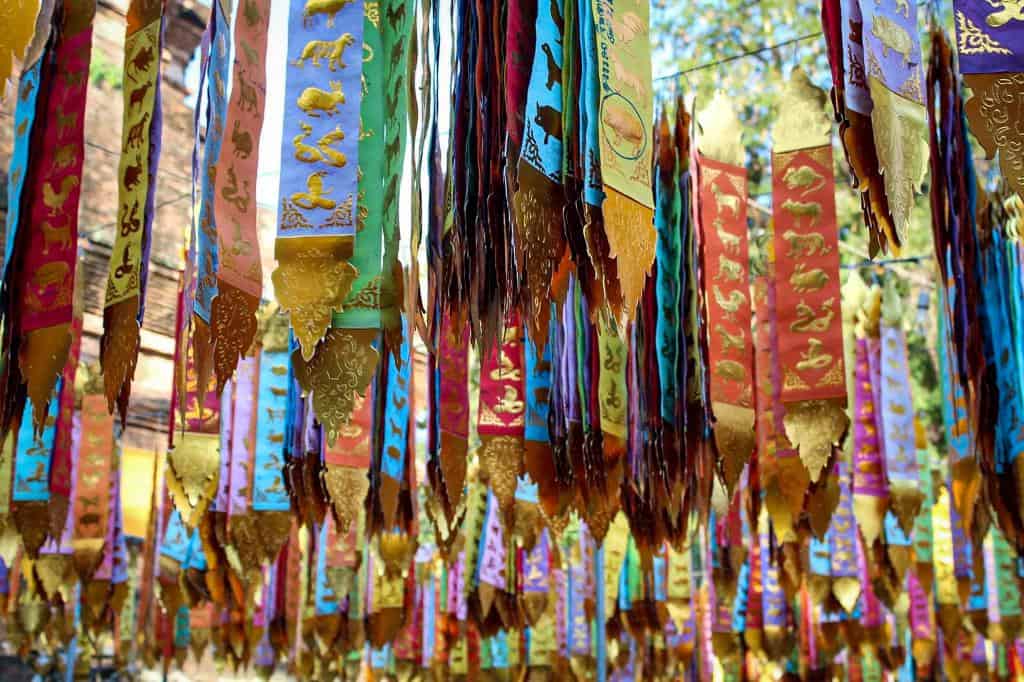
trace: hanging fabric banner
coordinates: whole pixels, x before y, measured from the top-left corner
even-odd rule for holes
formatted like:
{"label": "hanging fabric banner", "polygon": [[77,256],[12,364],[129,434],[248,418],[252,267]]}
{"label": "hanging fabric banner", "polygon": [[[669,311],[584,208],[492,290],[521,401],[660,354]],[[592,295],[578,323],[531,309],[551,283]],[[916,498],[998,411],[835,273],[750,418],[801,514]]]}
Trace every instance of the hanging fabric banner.
{"label": "hanging fabric banner", "polygon": [[848,427],[844,358],[835,351],[843,347],[838,245],[831,146],[831,124],[825,112],[825,94],[813,86],[803,71],[796,69],[787,83],[779,105],[772,158],[775,271],[775,303],[778,355],[785,430],[790,441],[798,451],[812,482],[817,482]]}
{"label": "hanging fabric banner", "polygon": [[[258,430],[262,422],[272,422],[271,416],[258,413],[260,356],[240,358],[235,376],[221,396],[233,397],[231,410],[222,409],[222,423],[231,421],[230,438],[227,443],[223,437],[221,443],[222,461],[221,475],[227,479],[220,482],[220,488],[226,488],[226,499],[221,511],[225,512],[230,543],[237,553],[242,570],[239,579],[244,581],[259,568],[264,559],[260,537],[259,515],[251,513],[255,471],[254,467],[255,453],[259,447]],[[226,471],[222,464],[227,459]]]}
{"label": "hanging fabric banner", "polygon": [[182,408],[180,430],[171,431],[172,446],[167,455],[168,466],[166,484],[176,507],[189,529],[197,526],[219,489],[221,416],[219,399],[214,386],[201,387],[195,354],[197,347],[183,338],[178,341],[177,353],[187,353],[183,362],[177,363],[177,372],[183,372],[183,394],[178,399]]}
{"label": "hanging fabric banner", "polygon": [[340,533],[346,532],[359,517],[363,507],[369,487],[368,473],[372,456],[375,392],[372,387],[367,390],[366,398],[357,397],[354,411],[348,423],[341,430],[336,441],[332,444],[324,442],[324,482],[329,494]]}
{"label": "hanging fabric banner", "polygon": [[906,338],[902,326],[902,307],[895,277],[889,277],[885,287],[880,328],[881,354],[880,358],[882,381],[879,390],[885,458],[885,469],[888,479],[890,506],[904,532],[910,533],[921,506],[924,493],[919,487],[914,409]]}
{"label": "hanging fabric banner", "polygon": [[871,372],[869,367],[870,339],[858,338],[856,352],[856,387],[853,465],[853,482],[854,508],[857,521],[867,547],[872,547],[880,535],[887,506],[887,488],[878,425],[876,420],[878,407],[875,400]]}
{"label": "hanging fabric banner", "polygon": [[129,395],[140,343],[140,331],[143,314],[156,186],[155,178],[159,161],[162,119],[159,94],[164,2],[160,0],[132,0],[127,13],[124,72],[125,78],[121,155],[119,168],[118,225],[111,256],[104,308],[104,332],[101,338],[101,357],[106,397],[110,411],[117,405],[123,423],[126,419]]}
{"label": "hanging fabric banner", "polygon": [[523,355],[522,332],[519,315],[514,312],[506,321],[501,344],[494,347],[481,361],[478,430],[481,439],[480,464],[482,471],[486,472],[504,518],[508,521],[511,517],[519,472],[522,466],[526,404],[524,398]]}
{"label": "hanging fabric banner", "polygon": [[[52,454],[56,435],[56,425],[58,414],[58,401],[51,399],[43,421],[43,428],[37,432],[33,424],[32,415],[34,407],[31,401],[26,402],[17,436],[17,446],[14,455],[14,473],[11,497],[11,512],[16,526],[21,534],[27,555],[34,559],[49,533],[49,514],[47,507],[50,497],[49,485]],[[57,389],[59,394],[61,385],[58,380]]]}
{"label": "hanging fabric banner", "polygon": [[865,58],[864,67],[872,104],[870,112],[879,169],[883,178],[888,205],[893,221],[894,233],[890,238],[896,251],[906,242],[912,218],[912,211],[927,169],[928,159],[927,124],[924,102],[924,68],[917,22],[917,2],[913,0],[893,3],[881,3],[863,0],[859,3],[862,16],[861,27]]}
{"label": "hanging fabric banner", "polygon": [[605,200],[602,209],[610,256],[615,259],[626,314],[632,319],[643,291],[645,278],[653,263],[656,249],[656,235],[653,223],[652,163],[654,147],[654,107],[650,47],[650,4],[642,0],[592,0],[593,19],[596,32],[596,50],[600,104],[600,176],[604,186]]}
{"label": "hanging fabric banner", "polygon": [[999,154],[999,166],[1004,178],[1011,188],[1024,198],[1024,151],[1024,133],[1018,128],[1007,123],[1024,118],[1024,11],[1018,2],[973,2],[969,0],[953,0],[960,71],[964,76],[964,83],[974,94],[963,104],[973,132],[984,149],[989,160]]}
{"label": "hanging fabric banner", "polygon": [[698,118],[701,128],[697,182],[704,294],[705,322],[711,407],[714,418],[713,434],[719,457],[720,474],[730,496],[754,448],[753,371],[753,350],[750,326],[752,311],[750,297],[747,219],[747,186],[744,151],[740,141],[740,124],[732,107],[723,94],[719,92]]}
{"label": "hanging fabric banner", "polygon": [[286,427],[286,414],[292,377],[288,370],[287,336],[283,319],[278,317],[268,322],[262,338],[262,346],[258,356],[258,377],[255,383],[257,391],[255,410],[255,444],[252,449],[251,496],[251,516],[255,517],[251,525],[260,540],[263,562],[271,561],[286,541],[291,523],[291,503],[285,484],[285,441],[290,435]]}
{"label": "hanging fabric banner", "polygon": [[[384,128],[385,58],[393,56],[385,50],[382,40],[381,18],[391,21],[395,13],[377,3],[366,3],[362,24],[362,87],[358,105],[358,155],[350,161],[356,165],[358,208],[355,214],[355,232],[357,236],[349,263],[355,270],[351,287],[344,298],[344,305],[336,307],[331,323],[333,328],[318,355],[340,359],[351,352],[339,350],[356,345],[362,354],[359,362],[340,365],[345,386],[331,406],[317,406],[317,416],[324,423],[329,441],[352,415],[360,399],[372,379],[378,358],[372,347],[386,310],[390,329],[397,320],[398,304],[391,281],[385,281],[382,266],[384,224],[383,220],[386,132]],[[332,388],[325,382],[318,389],[326,395]]]}
{"label": "hanging fabric banner", "polygon": [[[201,75],[201,85],[205,85],[205,136],[202,141],[202,166],[195,166],[193,171],[198,171],[199,198],[194,264],[196,276],[194,298],[191,302],[192,317],[187,320],[191,327],[190,350],[195,363],[201,393],[205,393],[214,369],[212,365],[214,358],[211,334],[212,302],[217,293],[220,246],[215,209],[217,201],[216,191],[218,164],[225,136],[225,121],[228,105],[227,83],[230,73],[229,49],[230,45],[230,28],[221,0],[214,0],[211,16],[203,40],[209,51],[205,67],[208,71]],[[252,190],[235,186],[231,194],[226,186],[220,191],[244,207],[249,204]],[[237,81],[234,88],[241,93],[244,88]],[[194,162],[198,161],[198,149],[195,149]]]}
{"label": "hanging fabric banner", "polygon": [[840,138],[859,190],[862,209],[869,231],[868,250],[872,257],[891,244],[896,251],[901,245],[894,230],[875,146],[872,119],[872,103],[864,62],[863,19],[858,0],[824,0],[822,14],[836,91],[833,102],[840,125]]}
{"label": "hanging fabric banner", "polygon": [[75,409],[76,397],[75,381],[80,359],[82,336],[82,300],[77,298],[71,325],[71,348],[61,377],[55,442],[52,457],[49,485],[51,494],[49,515],[51,537],[57,539],[62,536],[68,517],[70,503],[74,498],[72,491],[75,480],[75,468],[79,444],[76,424],[80,427]]}
{"label": "hanging fabric banner", "polygon": [[[467,467],[469,424],[468,354],[470,342],[469,325],[457,325],[450,313],[445,313],[441,323],[439,347],[437,361],[439,404],[435,406],[439,413],[437,427],[440,433],[439,465],[445,500],[445,512],[450,522],[455,509],[462,499]],[[544,426],[544,442],[547,442],[547,423],[545,419]]]}
{"label": "hanging fabric banner", "polygon": [[78,461],[78,473],[75,487],[73,544],[75,566],[81,581],[90,579],[104,556],[106,531],[109,520],[110,496],[108,482],[111,473],[114,442],[114,421],[106,409],[103,395],[99,393],[89,393],[88,389],[82,400],[81,444]]}
{"label": "hanging fabric banner", "polygon": [[411,382],[412,377],[411,330],[404,327],[399,356],[388,355],[387,385],[386,389],[387,403],[384,413],[384,431],[380,461],[381,474],[379,494],[386,528],[395,526],[400,491],[405,481],[405,471],[409,448],[409,424],[413,397]]}
{"label": "hanging fabric banner", "polygon": [[19,61],[24,58],[36,31],[36,17],[40,10],[40,0],[18,0],[10,3],[6,3],[0,12],[0,22],[6,27],[3,38],[0,42],[0,98],[6,98],[8,81],[11,75],[15,61]]}
{"label": "hanging fabric banner", "polygon": [[262,272],[255,195],[259,155],[259,145],[266,102],[266,58],[270,8],[270,0],[245,0],[235,21],[232,78],[237,96],[230,99],[223,128],[224,140],[216,171],[216,189],[214,197],[214,224],[218,226],[219,247],[216,294],[211,305],[210,331],[213,344],[215,370],[220,392],[243,354],[249,350],[256,332],[256,314],[262,294]]}
{"label": "hanging fabric banner", "polygon": [[[289,16],[288,63],[286,77],[286,125],[283,138],[280,191],[281,207],[275,251],[278,266],[273,275],[274,290],[282,309],[288,312],[304,358],[308,363],[331,323],[332,312],[341,310],[358,273],[350,263],[356,234],[358,141],[362,62],[357,53],[363,37],[363,2],[346,3],[293,2]],[[321,416],[321,421],[336,429],[338,425]]]}
{"label": "hanging fabric banner", "polygon": [[547,11],[537,11],[536,55],[545,55],[534,59],[527,93],[524,137],[517,170],[518,190],[514,199],[514,218],[516,242],[522,257],[526,281],[525,314],[529,333],[539,349],[547,342],[552,277],[562,250],[562,215],[563,103],[562,83],[564,14],[564,3],[560,0],[552,0]]}
{"label": "hanging fabric banner", "polygon": [[21,308],[20,327],[24,339],[18,348],[19,366],[27,385],[27,394],[37,408],[32,420],[38,426],[70,347],[73,298],[77,257],[78,213],[81,185],[87,84],[83,74],[88,73],[92,41],[92,22],[95,9],[95,0],[78,0],[63,4],[63,24],[53,50],[47,53],[47,68],[52,70],[46,98],[45,127],[39,134],[40,148],[32,160],[33,198],[28,213],[29,224],[40,228],[29,230],[19,266],[25,274],[24,288],[19,295]]}

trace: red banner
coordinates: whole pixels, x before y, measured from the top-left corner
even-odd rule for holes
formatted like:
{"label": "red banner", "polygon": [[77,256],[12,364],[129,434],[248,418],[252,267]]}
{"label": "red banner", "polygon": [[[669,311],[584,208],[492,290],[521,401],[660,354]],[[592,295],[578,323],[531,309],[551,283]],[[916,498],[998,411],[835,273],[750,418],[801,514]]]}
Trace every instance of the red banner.
{"label": "red banner", "polygon": [[773,154],[774,245],[776,257],[776,283],[779,360],[782,376],[782,403],[807,400],[846,397],[844,366],[840,288],[838,279],[839,265],[831,146],[822,147]]}
{"label": "red banner", "polygon": [[704,283],[706,299],[711,401],[752,408],[753,356],[750,326],[752,314],[750,298],[747,223],[747,190],[746,169],[700,156],[700,218],[702,230]]}

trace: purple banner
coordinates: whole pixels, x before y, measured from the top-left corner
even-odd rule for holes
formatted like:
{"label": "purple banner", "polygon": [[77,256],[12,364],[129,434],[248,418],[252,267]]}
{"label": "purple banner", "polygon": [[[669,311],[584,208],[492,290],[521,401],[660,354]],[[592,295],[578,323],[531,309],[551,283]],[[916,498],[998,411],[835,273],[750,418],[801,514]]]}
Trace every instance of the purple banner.
{"label": "purple banner", "polygon": [[897,0],[881,3],[868,0],[860,3],[863,19],[862,27],[868,77],[878,79],[891,91],[920,104],[924,104],[924,73],[920,40],[917,27],[917,9],[915,0]]}
{"label": "purple banner", "polygon": [[532,551],[527,555],[525,563],[525,572],[522,590],[527,593],[547,593],[549,588],[548,584],[550,568],[548,530],[544,528]]}
{"label": "purple banner", "polygon": [[882,457],[876,422],[876,408],[869,364],[869,352],[867,339],[858,339],[856,347],[855,376],[854,468],[853,483],[853,494],[877,497],[886,497],[887,488],[883,472]]}
{"label": "purple banner", "polygon": [[857,551],[857,528],[854,517],[853,498],[850,482],[850,476],[845,463],[838,458],[835,467],[835,473],[839,486],[839,500],[831,520],[829,540],[831,559],[831,574],[833,579],[844,577],[858,577]]}
{"label": "purple banner", "polygon": [[911,394],[906,341],[903,330],[897,326],[890,326],[883,323],[881,327],[881,365],[882,381],[880,386],[881,404],[883,413],[885,465],[890,484],[899,482],[916,489],[918,481],[913,399]]}
{"label": "purple banner", "polygon": [[954,9],[960,70],[965,74],[1015,72],[1024,72],[1024,3],[993,0],[954,0]]}
{"label": "purple banner", "polygon": [[842,37],[845,66],[844,75],[845,79],[844,98],[846,107],[863,115],[870,115],[872,108],[872,102],[868,86],[865,65],[863,37],[863,20],[858,0],[841,0],[842,20]]}

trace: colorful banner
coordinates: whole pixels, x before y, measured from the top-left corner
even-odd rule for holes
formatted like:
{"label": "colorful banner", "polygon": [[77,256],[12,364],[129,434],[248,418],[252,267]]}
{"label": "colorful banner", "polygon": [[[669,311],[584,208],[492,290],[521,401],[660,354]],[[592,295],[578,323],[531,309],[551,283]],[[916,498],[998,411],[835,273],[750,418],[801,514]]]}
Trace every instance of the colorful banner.
{"label": "colorful banner", "polygon": [[752,313],[748,255],[746,170],[742,165],[744,153],[739,141],[739,123],[730,105],[720,93],[700,116],[703,133],[698,144],[700,150],[697,188],[704,281],[705,328],[711,408],[715,418],[714,436],[720,460],[722,478],[730,495],[754,447],[753,352],[750,324]]}
{"label": "colorful banner", "polygon": [[105,391],[110,411],[117,405],[124,423],[140,342],[140,329],[144,306],[145,286],[149,263],[150,232],[154,215],[154,206],[161,137],[160,74],[164,3],[150,0],[133,0],[128,8],[124,58],[124,108],[119,178],[117,231],[112,249],[104,308],[104,332],[100,342]]}
{"label": "colorful banner", "polygon": [[831,145],[831,123],[825,111],[825,93],[813,86],[802,69],[793,72],[780,101],[778,119],[773,135],[773,202],[775,273],[775,305],[779,368],[781,373],[781,400],[785,408],[784,424],[790,441],[797,449],[813,483],[817,482],[835,447],[843,437],[849,422],[844,410],[846,394],[843,347],[838,240]]}
{"label": "colorful banner", "polygon": [[654,92],[651,67],[650,4],[642,0],[592,0],[591,6],[596,34],[596,50],[600,104],[600,172],[605,194],[603,207],[604,229],[609,244],[609,255],[615,259],[626,314],[632,319],[643,290],[645,278],[655,259],[656,235],[653,223],[652,169],[654,145]]}
{"label": "colorful banner", "polygon": [[999,166],[1003,176],[1011,188],[1024,199],[1024,172],[1022,168],[1024,133],[1018,128],[1006,124],[1024,117],[1024,12],[1019,2],[973,2],[969,0],[953,0],[960,71],[974,95],[963,104],[973,132],[991,160],[999,153]]}
{"label": "colorful banner", "polygon": [[289,312],[304,360],[312,359],[318,342],[330,326],[333,311],[341,311],[357,273],[347,261],[353,254],[358,208],[357,174],[361,83],[361,58],[363,2],[345,3],[320,2],[292,3],[289,16],[288,63],[286,77],[286,124],[283,138],[280,188],[281,204],[275,254],[279,264],[273,275],[274,290],[282,309]]}
{"label": "colorful banner", "polygon": [[219,239],[216,294],[210,310],[215,369],[219,386],[223,385],[251,345],[256,332],[256,313],[262,296],[263,278],[255,196],[261,135],[266,99],[266,58],[270,8],[270,0],[245,0],[235,23],[232,75],[236,96],[230,100],[223,128],[225,139],[218,160],[213,208]]}

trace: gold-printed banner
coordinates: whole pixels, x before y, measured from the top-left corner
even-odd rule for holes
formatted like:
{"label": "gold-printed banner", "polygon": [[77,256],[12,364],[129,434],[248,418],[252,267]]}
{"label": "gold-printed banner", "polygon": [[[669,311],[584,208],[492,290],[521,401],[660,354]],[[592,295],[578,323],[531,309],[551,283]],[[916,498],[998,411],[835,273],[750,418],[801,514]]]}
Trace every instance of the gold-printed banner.
{"label": "gold-printed banner", "polygon": [[149,187],[155,180],[160,144],[160,117],[158,91],[160,84],[160,62],[164,2],[160,0],[132,0],[128,10],[124,60],[124,100],[121,154],[119,167],[118,218],[109,268],[104,309],[104,331],[100,345],[106,397],[111,410],[117,405],[124,421],[139,348],[140,331],[138,318],[144,294],[145,271],[148,267],[148,245],[153,216],[153,194]]}
{"label": "gold-printed banner", "polygon": [[652,177],[654,138],[653,86],[651,69],[650,6],[645,0],[592,0],[597,55],[600,105],[599,121],[600,171],[606,197],[603,205],[604,223],[610,255],[615,258],[627,316],[632,317],[643,290],[645,278],[654,261],[656,240],[653,222],[653,200]]}
{"label": "gold-printed banner", "polygon": [[[333,312],[340,312],[358,273],[348,261],[352,256],[358,215],[358,141],[360,137],[360,103],[362,91],[362,61],[363,5],[362,1],[338,2],[308,0],[292,3],[289,17],[288,56],[285,91],[286,107],[280,182],[281,207],[275,253],[279,265],[273,276],[275,292],[282,309],[290,313],[304,360],[310,360],[320,339],[330,326]],[[241,105],[255,111],[258,94],[250,79],[239,82]]]}
{"label": "gold-printed banner", "polygon": [[780,101],[772,161],[775,281],[778,359],[781,376],[781,400],[785,408],[785,421],[788,438],[798,450],[812,480],[818,481],[834,446],[846,431],[846,392],[838,246],[830,119],[826,112],[825,93],[811,84],[804,71],[797,69],[787,83]]}
{"label": "gold-printed banner", "polygon": [[217,227],[217,293],[212,302],[210,322],[214,353],[214,366],[220,391],[234,371],[240,357],[248,351],[256,332],[256,314],[262,293],[262,274],[256,204],[254,197],[257,180],[260,135],[262,128],[266,95],[266,54],[270,7],[270,0],[245,0],[235,24],[233,79],[238,95],[230,99],[223,132],[214,190],[214,223]]}
{"label": "gold-printed banner", "polygon": [[754,447],[753,350],[750,324],[752,317],[748,256],[746,171],[743,167],[717,161],[702,155],[699,160],[699,204],[705,295],[705,315],[712,410],[715,417],[714,436],[721,459],[724,481],[728,490],[732,490]]}

